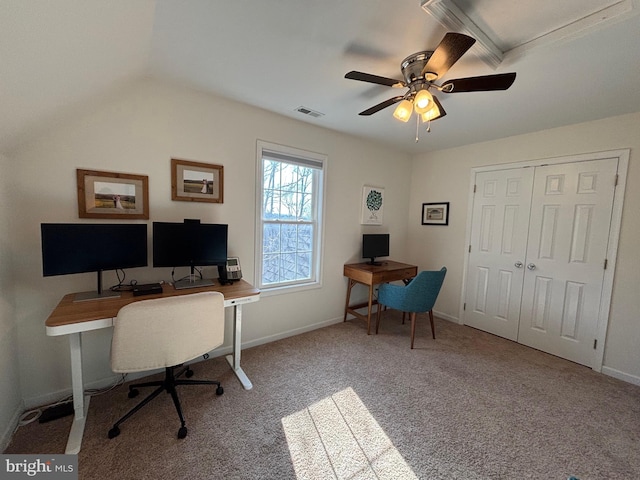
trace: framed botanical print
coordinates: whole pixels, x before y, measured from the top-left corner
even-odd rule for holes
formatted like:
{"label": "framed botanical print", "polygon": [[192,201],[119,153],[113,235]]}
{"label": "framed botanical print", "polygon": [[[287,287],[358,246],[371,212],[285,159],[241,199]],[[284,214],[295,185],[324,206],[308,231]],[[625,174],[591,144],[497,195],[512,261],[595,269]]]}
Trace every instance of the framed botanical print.
{"label": "framed botanical print", "polygon": [[384,187],[364,186],[363,190],[361,212],[361,224],[370,225],[382,225],[384,204]]}

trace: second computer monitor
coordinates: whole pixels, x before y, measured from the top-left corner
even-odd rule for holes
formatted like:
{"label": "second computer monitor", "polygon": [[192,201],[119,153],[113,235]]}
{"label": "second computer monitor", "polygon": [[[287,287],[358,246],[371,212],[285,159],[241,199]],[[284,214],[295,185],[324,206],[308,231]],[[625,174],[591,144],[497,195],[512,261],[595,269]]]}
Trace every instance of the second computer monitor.
{"label": "second computer monitor", "polygon": [[190,267],[192,275],[194,267],[224,265],[227,259],[228,224],[208,224],[189,220],[182,222],[153,222],[153,267]]}

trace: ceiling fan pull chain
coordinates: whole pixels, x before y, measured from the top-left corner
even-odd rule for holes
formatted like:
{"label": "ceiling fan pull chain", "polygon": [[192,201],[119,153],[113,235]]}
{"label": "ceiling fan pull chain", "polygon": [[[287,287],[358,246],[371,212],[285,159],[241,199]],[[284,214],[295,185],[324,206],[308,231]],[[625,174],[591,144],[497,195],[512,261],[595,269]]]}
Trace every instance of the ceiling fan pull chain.
{"label": "ceiling fan pull chain", "polygon": [[416,132],[415,143],[418,143],[419,141],[419,130],[420,116],[416,115]]}
{"label": "ceiling fan pull chain", "polygon": [[431,120],[428,120],[428,125],[426,129],[426,132],[430,133],[431,132],[430,125]]}

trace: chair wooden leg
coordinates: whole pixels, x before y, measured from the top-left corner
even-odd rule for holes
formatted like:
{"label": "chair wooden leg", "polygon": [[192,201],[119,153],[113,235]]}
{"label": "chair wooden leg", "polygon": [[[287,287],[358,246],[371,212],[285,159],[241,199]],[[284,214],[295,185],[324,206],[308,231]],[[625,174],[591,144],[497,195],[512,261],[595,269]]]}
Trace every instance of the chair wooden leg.
{"label": "chair wooden leg", "polygon": [[429,317],[431,326],[432,334],[433,339],[435,339],[435,330],[433,314],[432,310],[431,310],[427,313],[429,313]]}
{"label": "chair wooden leg", "polygon": [[403,311],[402,314],[402,323],[404,326],[405,322],[406,312]]}
{"label": "chair wooden leg", "polygon": [[416,322],[416,312],[412,312],[410,313],[411,323],[411,349],[415,348],[414,347],[415,326]]}

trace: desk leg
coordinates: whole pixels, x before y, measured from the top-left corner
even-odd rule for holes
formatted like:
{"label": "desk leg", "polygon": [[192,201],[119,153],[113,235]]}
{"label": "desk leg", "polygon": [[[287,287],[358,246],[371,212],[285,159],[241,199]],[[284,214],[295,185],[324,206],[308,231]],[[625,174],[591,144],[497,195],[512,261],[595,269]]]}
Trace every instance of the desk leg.
{"label": "desk leg", "polygon": [[356,282],[354,280],[350,279],[349,278],[347,289],[345,307],[344,317],[343,321],[346,322],[347,318],[347,313],[349,308],[350,302],[350,296],[352,289]]}
{"label": "desk leg", "polygon": [[80,451],[88,410],[90,400],[90,396],[84,396],[84,392],[82,366],[82,350],[81,333],[76,333],[69,335],[70,346],[72,385],[74,412],[74,419],[71,428],[65,452],[67,454],[76,454]]}
{"label": "desk leg", "polygon": [[373,285],[369,285],[369,297],[368,302],[367,323],[367,334],[370,335],[371,314],[372,310],[373,296],[373,292],[374,288]]}
{"label": "desk leg", "polygon": [[240,365],[241,353],[241,335],[242,313],[242,305],[234,305],[234,327],[233,350],[232,355],[227,355],[226,358],[236,376],[246,390],[250,390],[252,387],[252,383],[242,369]]}

